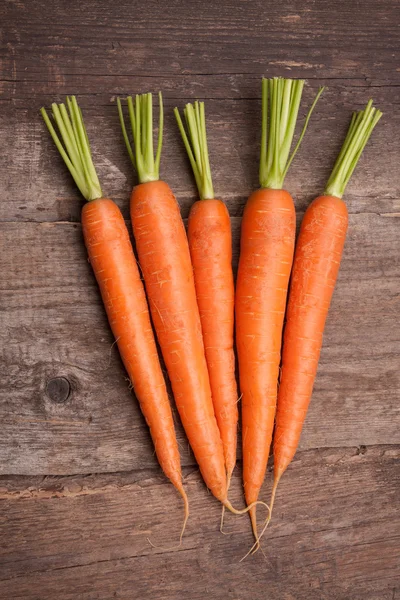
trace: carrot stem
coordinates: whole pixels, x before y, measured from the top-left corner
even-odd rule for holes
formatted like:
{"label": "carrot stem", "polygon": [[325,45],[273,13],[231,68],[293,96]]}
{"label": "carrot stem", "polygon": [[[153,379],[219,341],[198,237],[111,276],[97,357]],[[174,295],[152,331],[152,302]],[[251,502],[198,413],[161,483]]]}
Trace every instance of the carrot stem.
{"label": "carrot stem", "polygon": [[[133,152],[131,146],[126,128],[120,98],[117,98],[117,103],[120,122],[124,140],[127,150],[135,170],[137,170],[135,157]],[[131,111],[132,103],[128,102],[128,110]],[[131,122],[132,124],[132,119]]]}
{"label": "carrot stem", "polygon": [[156,155],[155,166],[157,173],[159,173],[161,156],[162,148],[163,136],[164,114],[162,96],[161,90],[158,94],[159,104],[159,120],[158,135],[158,139]]}
{"label": "carrot stem", "polygon": [[318,92],[308,112],[301,132],[299,138],[291,155],[287,162],[285,167],[283,176],[286,177],[287,172],[300,146],[306,132],[308,125],[310,119],[313,111],[321,95],[324,90],[324,87],[321,87]]}
{"label": "carrot stem", "polygon": [[193,104],[187,103],[184,109],[184,115],[188,132],[187,134],[177,106],[174,110],[175,115],[182,138],[191,164],[199,194],[201,199],[213,199],[214,195],[208,150],[206,128],[205,109],[204,102],[197,101]]}
{"label": "carrot stem", "polygon": [[52,113],[59,132],[57,133],[44,107],[41,108],[41,113],[46,125],[55,144],[59,152],[71,174],[77,186],[87,201],[94,200],[102,197],[102,192],[100,184],[92,159],[90,146],[80,107],[77,102],[75,96],[66,98],[68,110],[64,104],[52,103]]}
{"label": "carrot stem", "polygon": [[130,141],[126,126],[121,102],[119,98],[117,100],[118,111],[123,137],[132,163],[138,175],[140,183],[155,181],[159,181],[159,175],[163,136],[163,124],[164,120],[162,96],[160,91],[158,95],[159,101],[159,120],[156,152],[154,156],[153,133],[153,102],[151,93],[136,95],[134,101],[131,96],[127,97],[128,112],[132,133],[132,144]]}
{"label": "carrot stem", "polygon": [[368,101],[364,110],[353,113],[350,125],[344,142],[326,186],[325,193],[342,199],[346,187],[374,128],[382,116],[382,112],[374,107],[372,99]]}
{"label": "carrot stem", "polygon": [[289,156],[297,120],[305,80],[295,80],[278,78],[268,79],[262,78],[262,121],[261,144],[259,177],[261,188],[282,189],[287,172],[299,148],[307,128],[309,120],[317,102],[324,89],[321,87],[307,114],[305,122],[297,143],[291,155]]}

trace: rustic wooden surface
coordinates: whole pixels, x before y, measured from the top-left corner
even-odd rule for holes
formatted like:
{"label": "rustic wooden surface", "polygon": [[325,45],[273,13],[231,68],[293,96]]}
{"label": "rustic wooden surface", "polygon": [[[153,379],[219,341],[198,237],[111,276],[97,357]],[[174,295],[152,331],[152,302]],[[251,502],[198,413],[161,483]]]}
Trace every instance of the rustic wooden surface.
{"label": "rustic wooden surface", "polygon": [[[10,0],[0,4],[2,31],[0,51],[0,188],[0,422],[0,598],[28,600],[158,599],[305,600],[395,600],[400,597],[400,428],[399,415],[400,295],[399,70],[398,63],[400,5],[394,0],[351,2],[234,0],[217,2],[47,1]],[[330,314],[315,391],[299,451],[280,486],[275,515],[260,554],[238,565],[251,540],[247,518],[227,518],[228,537],[218,534],[219,506],[205,490],[179,423],[177,427],[192,514],[181,549],[165,550],[177,539],[181,516],[180,500],[160,472],[142,419],[109,332],[93,276],[84,255],[79,219],[82,202],[38,115],[39,108],[74,92],[80,98],[104,190],[115,198],[127,218],[128,195],[135,178],[122,144],[115,104],[116,95],[163,89],[167,113],[162,171],[177,194],[185,218],[196,193],[171,109],[192,98],[206,99],[210,150],[216,191],[227,203],[233,219],[235,264],[237,260],[240,217],[248,193],[257,186],[260,75],[307,77],[305,98],[308,102],[321,84],[328,86],[311,122],[308,136],[286,182],[296,199],[299,218],[314,195],[322,190],[347,126],[351,109],[362,107],[371,95],[385,114],[346,193],[351,223],[342,267]],[[242,503],[239,460],[231,496],[238,506]],[[268,497],[272,475],[268,475],[263,496]],[[152,550],[148,537],[159,547]]]}

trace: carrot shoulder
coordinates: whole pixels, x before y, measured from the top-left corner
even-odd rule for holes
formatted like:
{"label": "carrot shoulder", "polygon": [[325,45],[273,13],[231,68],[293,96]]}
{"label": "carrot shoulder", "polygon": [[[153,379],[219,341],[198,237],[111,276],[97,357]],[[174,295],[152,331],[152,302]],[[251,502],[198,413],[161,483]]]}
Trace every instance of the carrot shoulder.
{"label": "carrot shoulder", "polygon": [[296,247],[288,304],[284,336],[281,380],[279,390],[274,443],[274,484],[271,504],[272,508],[278,483],[295,454],[310,401],[322,345],[323,332],[340,265],[348,224],[347,208],[342,199],[345,188],[373,129],[381,116],[381,112],[373,108],[370,100],[365,110],[354,114],[348,133],[329,180],[324,194],[313,201],[305,213]]}
{"label": "carrot shoulder", "polygon": [[204,102],[197,102],[193,104],[187,104],[184,111],[187,133],[177,108],[175,114],[194,174],[200,198],[191,208],[188,223],[188,239],[193,269],[197,300],[199,309],[207,364],[215,413],[224,448],[225,465],[229,484],[236,461],[238,411],[237,407],[238,395],[235,374],[234,335],[234,283],[232,267],[232,239],[229,213],[224,202],[214,197],[214,192],[208,154]]}
{"label": "carrot shoulder", "polygon": [[75,98],[67,99],[68,110],[64,105],[52,104],[52,111],[62,139],[63,145],[44,109],[42,114],[52,136],[66,164],[84,197],[88,200],[82,211],[83,234],[90,261],[100,289],[106,312],[122,358],[152,436],[158,460],[165,474],[184,498],[185,506],[185,524],[188,514],[188,502],[182,483],[180,461],[171,408],[153,334],[145,293],[125,222],[120,210],[112,200],[103,197],[99,181],[92,161],[89,144],[80,110]]}
{"label": "carrot shoulder", "polygon": [[[260,188],[249,197],[243,214],[239,263],[236,292],[236,334],[242,402],[243,480],[246,501],[248,505],[257,500],[264,479],[270,448],[275,416],[282,333],[288,286],[293,257],[295,237],[295,210],[292,197],[283,187],[285,176],[303,137],[309,118],[322,90],[318,94],[308,114],[303,129],[293,153],[289,156],[297,118],[304,81],[276,79],[262,79],[262,124],[260,170]],[[250,511],[254,535],[257,539],[256,508]]]}

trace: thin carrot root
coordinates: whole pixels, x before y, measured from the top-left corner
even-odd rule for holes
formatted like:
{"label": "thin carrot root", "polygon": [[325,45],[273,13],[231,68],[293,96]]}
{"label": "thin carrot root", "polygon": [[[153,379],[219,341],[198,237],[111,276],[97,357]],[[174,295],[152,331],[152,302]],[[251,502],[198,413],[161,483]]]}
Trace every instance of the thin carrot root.
{"label": "thin carrot root", "polygon": [[189,516],[189,505],[187,495],[183,487],[180,487],[178,490],[181,495],[184,502],[184,521],[182,527],[182,529],[180,535],[180,541],[179,546],[181,546],[183,537],[186,527]]}
{"label": "thin carrot root", "polygon": [[268,526],[271,519],[271,515],[270,508],[269,506],[269,515],[266,520],[260,535],[257,535],[257,538],[255,542],[246,554],[241,558],[239,562],[241,562],[245,560],[249,555],[254,554],[261,548],[260,543],[260,541],[264,534]]}
{"label": "thin carrot root", "polygon": [[223,504],[222,509],[220,525],[220,533],[224,535],[228,535],[228,533],[224,532],[223,529],[224,520],[225,512],[225,507]]}
{"label": "thin carrot root", "polygon": [[271,495],[270,504],[270,514],[269,518],[271,519],[272,515],[272,511],[275,499],[276,493],[277,488],[280,480],[280,475],[276,477],[275,476],[274,481]]}
{"label": "thin carrot root", "polygon": [[259,536],[256,536],[256,541],[250,549],[246,554],[240,561],[241,562],[251,554],[255,554],[261,547],[260,545],[260,541],[264,534],[271,520],[272,516],[272,511],[275,499],[276,491],[280,480],[281,474],[280,474],[274,478],[274,480],[269,508],[269,514],[265,522],[262,530]]}
{"label": "thin carrot root", "polygon": [[[257,521],[256,516],[256,511],[254,510],[250,510],[250,514],[251,524],[253,532],[256,542],[256,544],[259,538],[258,535]],[[258,550],[258,546],[257,544],[257,548]]]}
{"label": "thin carrot root", "polygon": [[179,539],[179,544],[171,547],[164,547],[156,545],[149,539],[151,538],[146,538],[151,547],[156,549],[160,549],[164,551],[170,551],[175,550],[181,547],[184,533],[187,523],[189,516],[189,505],[187,495],[183,487],[182,486],[176,488],[181,495],[184,502],[184,519]]}
{"label": "thin carrot root", "polygon": [[[251,509],[257,505],[262,505],[266,507],[269,515],[266,521],[269,524],[270,516],[270,507],[264,502],[259,500],[252,503],[245,508],[240,510],[235,509],[227,499],[223,503],[225,507],[229,509],[233,513],[239,515],[245,514],[251,510]],[[257,548],[258,549],[260,537],[256,534],[256,541],[251,548],[247,554],[242,558],[240,562],[245,558]],[[266,528],[265,526],[264,528],[261,535],[263,535],[264,532]]]}
{"label": "thin carrot root", "polygon": [[[111,345],[109,352],[109,360],[107,365],[105,368],[105,370],[109,370],[107,369],[111,366],[112,356],[112,352],[114,347],[118,342],[120,338],[120,336],[118,336]],[[129,378],[128,379],[130,382]]]}
{"label": "thin carrot root", "polygon": [[232,513],[237,515],[241,515],[245,514],[250,511],[253,507],[257,505],[261,505],[267,508],[268,512],[270,512],[270,507],[264,502],[260,500],[258,500],[252,503],[243,509],[238,509],[234,508],[228,499],[226,499],[222,501],[223,505]]}
{"label": "thin carrot root", "polygon": [[243,392],[238,398],[236,402],[238,404],[242,398],[243,396]]}
{"label": "thin carrot root", "polygon": [[[222,511],[220,525],[220,530],[221,534],[226,535],[231,535],[231,532],[227,533],[223,531],[224,518],[225,514],[225,505],[222,506]],[[228,492],[230,487],[231,479],[232,472],[227,474],[227,494]]]}

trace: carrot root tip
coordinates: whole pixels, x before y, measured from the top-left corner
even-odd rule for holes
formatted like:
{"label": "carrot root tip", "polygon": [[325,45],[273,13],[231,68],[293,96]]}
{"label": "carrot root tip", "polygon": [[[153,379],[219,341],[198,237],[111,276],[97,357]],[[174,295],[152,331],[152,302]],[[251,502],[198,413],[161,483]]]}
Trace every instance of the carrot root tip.
{"label": "carrot root tip", "polygon": [[189,505],[187,495],[185,491],[182,486],[176,488],[182,497],[184,504],[184,519],[179,539],[179,544],[171,547],[164,547],[155,545],[148,537],[146,538],[151,547],[155,549],[160,549],[164,551],[170,551],[178,549],[182,546],[183,537],[186,527],[189,516]]}
{"label": "carrot root tip", "polygon": [[[233,533],[231,532],[228,533],[223,531],[224,520],[225,514],[225,506],[223,503],[222,509],[220,525],[220,533],[224,535],[230,535]],[[232,471],[231,471],[230,475],[228,472],[227,477],[227,494],[228,492],[230,487]]]}
{"label": "carrot root tip", "polygon": [[252,529],[255,540],[258,541],[258,535],[257,520],[255,507],[253,507],[249,512],[250,516]]}
{"label": "carrot root tip", "polygon": [[268,516],[260,536],[256,535],[256,541],[249,550],[246,554],[239,562],[241,562],[251,554],[257,548],[258,550],[260,540],[264,533],[269,523],[271,516],[271,510],[269,506],[265,502],[258,500],[252,503],[242,510],[238,510],[233,507],[227,498],[223,501],[223,505],[227,508],[233,513],[239,515],[245,514],[257,505],[261,505],[266,507],[268,511]]}
{"label": "carrot root tip", "polygon": [[250,549],[246,554],[240,561],[241,562],[251,554],[252,555],[256,553],[261,548],[260,541],[264,534],[271,520],[272,516],[272,511],[275,499],[276,492],[282,473],[281,473],[276,477],[275,477],[272,491],[271,496],[270,504],[268,508],[269,513],[262,530],[259,536],[256,536],[256,541]]}
{"label": "carrot root tip", "polygon": [[[253,532],[256,538],[256,540],[246,554],[241,558],[239,562],[243,562],[248,556],[256,553],[260,548],[260,541],[264,534],[268,526],[271,519],[271,507],[265,503],[261,501],[255,501],[246,508],[249,510],[258,504],[262,504],[264,506],[268,509],[268,515],[267,517],[260,535],[259,536],[257,530],[257,526],[255,523],[255,530],[253,526]],[[253,525],[253,520],[252,523]]]}

